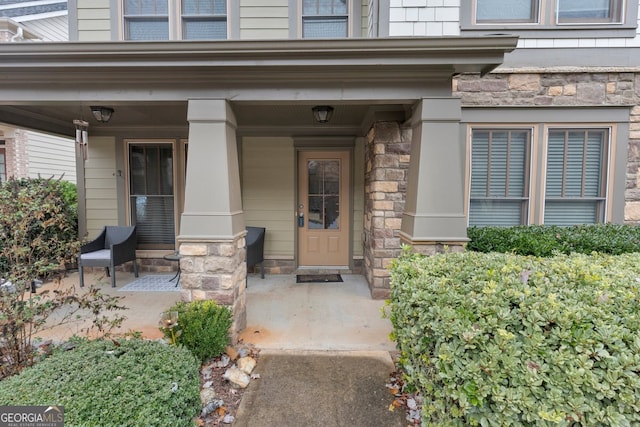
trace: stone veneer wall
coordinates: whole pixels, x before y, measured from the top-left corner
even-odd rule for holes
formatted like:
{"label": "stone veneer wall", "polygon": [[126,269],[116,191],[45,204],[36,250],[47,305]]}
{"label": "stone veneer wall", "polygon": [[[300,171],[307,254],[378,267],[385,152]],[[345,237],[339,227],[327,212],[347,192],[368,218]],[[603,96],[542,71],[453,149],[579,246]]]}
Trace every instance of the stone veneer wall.
{"label": "stone veneer wall", "polygon": [[240,331],[246,327],[246,265],[245,260],[246,252],[244,234],[234,240],[214,242],[184,242],[180,244],[180,250],[181,258],[180,265],[182,272],[181,277],[182,295],[184,301],[205,300],[215,300],[218,304],[227,306],[232,310],[234,322],[231,328],[231,341],[236,342]]}
{"label": "stone veneer wall", "polygon": [[530,72],[495,72],[480,78],[476,75],[462,75],[452,81],[454,93],[462,97],[462,106],[598,106],[632,106],[630,116],[625,204],[625,223],[640,224],[640,72],[618,72],[614,70],[601,71],[596,72],[577,72],[573,71],[548,73]]}
{"label": "stone veneer wall", "polygon": [[410,159],[411,129],[402,128],[399,122],[376,122],[367,134],[365,149],[365,207],[364,230],[364,262],[363,271],[368,281],[373,298],[388,298],[390,293],[390,273],[388,267],[392,259],[398,257],[401,251],[400,230],[405,205],[407,178]]}

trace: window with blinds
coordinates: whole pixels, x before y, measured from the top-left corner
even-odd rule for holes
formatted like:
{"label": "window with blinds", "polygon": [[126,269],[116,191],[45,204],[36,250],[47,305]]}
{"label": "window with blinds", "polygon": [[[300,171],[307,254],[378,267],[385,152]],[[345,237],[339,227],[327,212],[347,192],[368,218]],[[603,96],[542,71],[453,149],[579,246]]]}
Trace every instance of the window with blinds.
{"label": "window with blinds", "polygon": [[531,131],[527,129],[474,129],[472,133],[471,152],[471,178],[470,189],[469,222],[471,226],[491,225],[496,226],[507,226],[524,224],[528,223],[529,187],[531,139]]}
{"label": "window with blinds", "polygon": [[0,183],[2,183],[6,182],[7,178],[6,173],[6,152],[5,143],[4,141],[0,140]]}
{"label": "window with blinds", "polygon": [[182,0],[182,31],[184,40],[202,40],[227,39],[227,7],[226,0]]}
{"label": "window with blinds", "polygon": [[143,249],[173,249],[175,242],[174,200],[173,165],[173,146],[169,143],[154,144],[156,143],[140,144],[131,143],[129,147],[129,177],[131,224],[136,225],[138,248]]}
{"label": "window with blinds", "polygon": [[302,0],[302,38],[344,38],[348,36],[348,7],[347,0]]}
{"label": "window with blinds", "polygon": [[123,10],[124,16],[124,36],[125,40],[169,40],[169,17],[168,0],[124,0],[124,6]]}
{"label": "window with blinds", "polygon": [[544,219],[544,224],[557,225],[590,224],[604,221],[605,215],[605,183],[608,146],[608,129],[554,129],[549,131],[548,137]]}

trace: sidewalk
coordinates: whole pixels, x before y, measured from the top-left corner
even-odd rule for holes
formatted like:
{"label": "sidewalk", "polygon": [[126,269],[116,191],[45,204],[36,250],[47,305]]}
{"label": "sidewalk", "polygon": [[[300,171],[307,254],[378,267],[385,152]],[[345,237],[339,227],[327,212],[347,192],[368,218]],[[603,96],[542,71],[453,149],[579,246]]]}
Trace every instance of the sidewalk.
{"label": "sidewalk", "polygon": [[388,352],[337,352],[333,351],[315,352],[266,350],[261,352],[260,359],[255,371],[261,378],[252,381],[244,395],[236,416],[235,427],[292,427],[307,426],[330,427],[402,427],[408,425],[404,409],[388,410],[394,398],[385,386],[394,367]]}

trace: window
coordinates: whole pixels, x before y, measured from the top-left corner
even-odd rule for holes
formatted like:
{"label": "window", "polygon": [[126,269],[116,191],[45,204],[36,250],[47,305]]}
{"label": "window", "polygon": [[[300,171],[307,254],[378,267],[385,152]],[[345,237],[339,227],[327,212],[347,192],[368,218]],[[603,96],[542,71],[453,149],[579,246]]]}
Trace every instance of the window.
{"label": "window", "polygon": [[182,38],[186,40],[202,40],[223,39],[227,39],[226,0],[182,0]]}
{"label": "window", "polygon": [[194,40],[211,40],[227,38],[227,0],[123,0],[124,29],[123,36],[125,40],[169,40],[173,39]]}
{"label": "window", "polygon": [[131,223],[137,227],[138,248],[143,249],[173,249],[175,240],[174,192],[173,171],[173,143],[130,143],[129,148],[129,184]]}
{"label": "window", "polygon": [[621,0],[557,0],[556,15],[556,23],[599,23],[620,22],[621,18]]}
{"label": "window", "polygon": [[506,2],[503,0],[477,0],[476,5],[476,22],[536,22],[538,18],[537,8],[539,2],[532,0],[510,0]]}
{"label": "window", "polygon": [[607,130],[597,129],[551,129],[548,134],[546,176],[546,187],[544,217],[544,223],[558,225],[585,224],[603,222],[604,218],[605,198],[605,171],[608,136]]}
{"label": "window", "polygon": [[125,40],[169,40],[169,23],[168,0],[125,0],[124,7]]}
{"label": "window", "polygon": [[470,190],[469,225],[517,225],[527,223],[529,184],[529,171],[531,131],[526,129],[498,130],[477,129],[472,131],[471,156],[471,181]]}
{"label": "window", "polygon": [[508,30],[513,34],[529,38],[547,38],[618,37],[634,37],[636,33],[638,10],[638,0],[461,0],[460,18],[461,34],[486,34],[486,30]]}
{"label": "window", "polygon": [[0,183],[4,183],[7,179],[6,174],[6,150],[4,145],[4,141],[0,141]]}
{"label": "window", "polygon": [[348,36],[348,9],[347,0],[302,0],[302,38],[343,38]]}

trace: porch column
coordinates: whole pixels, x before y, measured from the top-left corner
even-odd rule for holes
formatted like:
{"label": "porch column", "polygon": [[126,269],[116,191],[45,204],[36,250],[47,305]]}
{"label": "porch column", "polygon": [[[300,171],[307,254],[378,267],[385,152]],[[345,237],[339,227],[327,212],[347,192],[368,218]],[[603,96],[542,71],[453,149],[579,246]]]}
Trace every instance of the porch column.
{"label": "porch column", "polygon": [[178,238],[181,261],[183,297],[188,301],[206,299],[211,299],[232,309],[234,318],[231,332],[233,341],[237,339],[238,332],[246,326],[245,291],[246,285],[245,244],[245,226],[241,203],[239,167],[236,137],[236,121],[229,103],[222,99],[208,100],[188,100],[189,139],[184,211],[181,218],[180,233]]}
{"label": "porch column", "polygon": [[412,134],[411,157],[407,187],[407,196],[400,234],[403,242],[412,245],[416,251],[428,254],[444,251],[446,246],[451,250],[461,250],[468,239],[466,232],[467,222],[464,212],[464,195],[465,157],[464,145],[460,137],[461,103],[459,98],[424,98],[417,106],[411,119]]}

